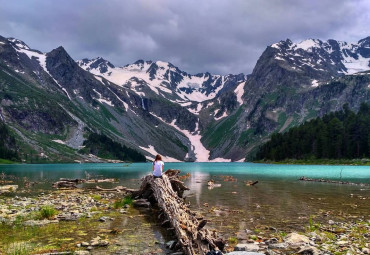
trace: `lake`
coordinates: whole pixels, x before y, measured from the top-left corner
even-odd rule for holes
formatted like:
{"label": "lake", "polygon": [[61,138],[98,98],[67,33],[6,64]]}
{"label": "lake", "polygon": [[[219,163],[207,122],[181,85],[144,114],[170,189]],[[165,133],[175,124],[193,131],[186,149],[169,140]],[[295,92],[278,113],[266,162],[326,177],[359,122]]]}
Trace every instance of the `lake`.
{"label": "lake", "polygon": [[[319,178],[349,181],[357,183],[370,183],[370,166],[332,166],[310,165],[277,165],[246,163],[165,163],[165,169],[180,169],[182,174],[190,173],[190,177],[184,183],[191,189],[186,194],[186,201],[191,202],[191,209],[205,215],[210,221],[208,225],[215,228],[225,236],[233,236],[238,231],[246,228],[255,230],[270,229],[264,231],[300,231],[307,227],[310,217],[319,222],[326,222],[330,220],[349,220],[359,218],[368,220],[370,215],[370,186],[348,185],[307,182],[298,181],[299,177]],[[51,189],[51,183],[61,178],[85,178],[87,174],[92,178],[101,177],[118,179],[120,183],[110,183],[105,185],[109,187],[123,185],[130,188],[137,188],[140,184],[140,178],[151,173],[151,163],[137,163],[129,164],[121,163],[119,164],[88,164],[0,165],[0,178],[2,172],[16,177],[16,182],[22,187],[24,178],[37,183],[34,187],[35,192]],[[207,183],[211,178],[222,185],[220,187],[209,189]],[[259,181],[257,185],[253,186],[245,185],[248,180]],[[95,184],[83,184],[86,185],[95,186]]]}

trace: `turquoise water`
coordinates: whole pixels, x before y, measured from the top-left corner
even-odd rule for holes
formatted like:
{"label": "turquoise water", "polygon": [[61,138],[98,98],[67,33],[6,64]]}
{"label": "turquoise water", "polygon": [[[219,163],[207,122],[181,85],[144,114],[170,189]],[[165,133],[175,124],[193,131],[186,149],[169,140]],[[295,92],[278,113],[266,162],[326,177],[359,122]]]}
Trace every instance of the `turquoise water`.
{"label": "turquoise water", "polygon": [[[302,231],[308,224],[309,218],[314,215],[317,222],[326,222],[331,219],[335,220],[370,219],[370,186],[346,185],[297,181],[300,176],[338,180],[342,175],[342,180],[360,183],[370,183],[370,166],[332,166],[310,165],[276,165],[245,163],[165,163],[165,169],[181,169],[181,174],[190,173],[190,177],[184,181],[191,191],[186,192],[186,201],[191,203],[191,209],[199,212],[207,217],[210,227],[214,227],[226,237],[235,235],[236,232],[246,228],[253,229],[259,229],[265,225],[276,227],[280,231]],[[151,163],[144,163],[126,164],[56,164],[34,165],[0,165],[0,179],[3,172],[8,179],[12,178],[23,190],[23,183],[25,179],[36,183],[31,187],[38,192],[47,189],[51,189],[51,182],[63,178],[86,178],[86,173],[92,178],[117,178],[119,183],[98,184],[100,186],[113,187],[119,185],[123,185],[130,188],[137,188],[140,184],[140,178],[151,173]],[[209,189],[207,182],[212,179],[222,187]],[[248,180],[259,180],[258,184],[254,186],[245,185]],[[96,184],[82,184],[88,188],[94,188]],[[27,189],[24,195],[29,194]]]}
{"label": "turquoise water", "polygon": [[[256,179],[270,180],[274,179],[285,180],[296,180],[302,176],[313,178],[319,178],[339,180],[341,175],[343,180],[366,183],[370,183],[370,166],[345,166],[311,165],[275,165],[247,163],[165,163],[165,169],[179,169],[184,173],[200,173],[212,175],[231,175],[240,176],[249,179]],[[26,164],[12,165],[0,165],[0,174],[2,172],[19,177],[27,177],[28,179],[36,181],[40,179],[56,180],[60,178],[86,178],[86,172],[92,175],[102,175],[106,177],[127,179],[132,178],[139,178],[151,172],[151,163],[115,164],[108,163],[104,164],[38,164],[30,165]]]}

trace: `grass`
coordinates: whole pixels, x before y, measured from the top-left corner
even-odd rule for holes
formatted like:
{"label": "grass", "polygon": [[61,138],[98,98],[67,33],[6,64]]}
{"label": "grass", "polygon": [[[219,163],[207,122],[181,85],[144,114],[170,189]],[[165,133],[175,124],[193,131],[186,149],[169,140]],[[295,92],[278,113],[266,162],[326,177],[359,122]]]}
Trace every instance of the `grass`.
{"label": "grass", "polygon": [[17,243],[13,243],[9,245],[6,249],[6,254],[11,255],[27,255],[31,253],[32,247],[31,245],[25,242],[19,242]]}
{"label": "grass", "polygon": [[122,199],[116,200],[113,205],[115,209],[117,209],[121,208],[125,205],[132,205],[133,201],[132,197],[128,196],[127,196]]}
{"label": "grass", "polygon": [[16,163],[16,162],[6,159],[1,159],[0,157],[0,164],[12,164]]}
{"label": "grass", "polygon": [[233,246],[237,244],[238,240],[236,237],[229,237],[228,240],[229,245],[233,245]]}
{"label": "grass", "polygon": [[56,214],[57,216],[58,211],[52,206],[45,206],[40,209],[40,218],[43,219],[50,219],[54,217]]}
{"label": "grass", "polygon": [[91,198],[92,198],[97,201],[100,201],[102,199],[101,195],[97,194],[93,194],[92,196],[91,194]]}

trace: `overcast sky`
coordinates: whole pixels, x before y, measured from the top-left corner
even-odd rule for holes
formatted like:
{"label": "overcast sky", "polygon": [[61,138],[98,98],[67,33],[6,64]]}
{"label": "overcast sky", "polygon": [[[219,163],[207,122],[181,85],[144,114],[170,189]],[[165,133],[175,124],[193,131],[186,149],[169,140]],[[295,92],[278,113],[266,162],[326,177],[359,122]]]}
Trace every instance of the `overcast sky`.
{"label": "overcast sky", "polygon": [[23,0],[0,0],[0,35],[7,37],[14,37],[25,41],[30,47],[46,52],[62,45],[75,60],[100,56],[110,61],[117,66],[122,66],[140,59],[169,61],[181,69],[190,73],[209,72],[216,74],[239,73],[250,74],[258,58],[268,45],[288,38],[297,42],[307,38],[332,39],[354,42],[370,35],[370,1],[364,0],[247,0],[87,0]]}

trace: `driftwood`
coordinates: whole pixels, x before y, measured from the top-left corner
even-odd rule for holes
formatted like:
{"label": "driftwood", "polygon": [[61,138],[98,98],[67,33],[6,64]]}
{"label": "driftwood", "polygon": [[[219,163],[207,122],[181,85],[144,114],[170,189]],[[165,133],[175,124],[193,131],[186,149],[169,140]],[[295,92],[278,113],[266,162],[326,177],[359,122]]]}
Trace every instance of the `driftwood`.
{"label": "driftwood", "polygon": [[167,227],[174,230],[178,239],[177,246],[181,247],[183,251],[186,255],[205,255],[210,251],[217,251],[223,249],[225,243],[221,240],[217,238],[217,233],[204,228],[207,222],[206,220],[198,220],[195,213],[191,211],[185,203],[182,197],[184,191],[189,189],[178,179],[180,170],[167,170],[162,176],[162,178],[155,178],[151,175],[146,176],[142,179],[142,183],[139,190],[131,192],[133,197],[141,200],[146,199],[152,204],[157,204],[161,211],[158,217],[163,227]]}
{"label": "driftwood", "polygon": [[252,186],[256,185],[259,181],[249,181],[245,183],[247,184],[245,185]]}
{"label": "driftwood", "polygon": [[308,178],[303,176],[299,178],[299,181],[303,181],[316,182],[330,183],[339,184],[354,185],[365,186],[369,186],[369,184],[367,183],[355,183],[343,181],[338,181],[322,179],[318,179]]}
{"label": "driftwood", "polygon": [[77,188],[77,184],[83,183],[86,181],[83,179],[72,179],[60,178],[58,182],[53,183],[52,187],[55,188],[65,188],[72,189]]}
{"label": "driftwood", "polygon": [[95,189],[99,191],[110,192],[129,192],[131,193],[136,192],[138,191],[134,189],[130,189],[122,186],[116,186],[118,187],[107,189],[109,188],[103,188],[99,186],[96,186]]}

